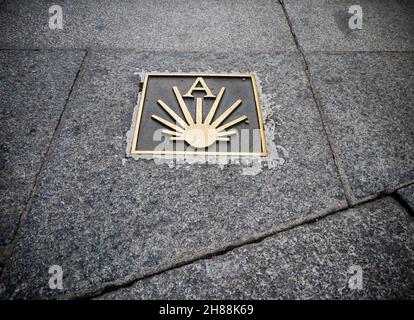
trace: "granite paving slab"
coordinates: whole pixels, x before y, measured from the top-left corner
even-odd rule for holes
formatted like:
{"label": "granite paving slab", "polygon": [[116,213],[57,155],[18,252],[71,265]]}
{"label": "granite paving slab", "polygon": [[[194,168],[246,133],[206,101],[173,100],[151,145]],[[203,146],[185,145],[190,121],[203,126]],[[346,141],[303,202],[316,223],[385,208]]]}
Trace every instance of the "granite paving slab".
{"label": "granite paving slab", "polygon": [[[409,0],[379,0],[375,1],[367,0],[354,1],[350,0],[283,0],[295,33],[301,46],[307,51],[401,51],[414,49],[414,2]],[[352,29],[349,26],[349,21],[353,14],[347,13],[352,5],[359,5],[362,10],[362,30]]]}
{"label": "granite paving slab", "polygon": [[307,56],[316,91],[319,97],[332,133],[332,137],[356,200],[373,197],[377,194],[391,192],[414,181],[414,53],[351,53],[335,54],[314,53]]}
{"label": "granite paving slab", "polygon": [[[306,80],[299,57],[290,53],[215,54],[108,51],[92,52],[75,100],[67,111],[63,126],[25,224],[22,228],[13,255],[5,267],[2,278],[7,298],[46,298],[89,294],[114,283],[123,283],[234,245],[343,208],[347,205],[316,106]],[[218,164],[185,164],[171,167],[152,160],[126,158],[127,133],[130,128],[142,71],[225,72],[255,73],[261,87],[265,126],[268,136],[281,150],[279,162],[268,164],[255,174],[247,174],[239,164],[226,165],[224,171]],[[64,273],[64,291],[55,291],[48,288],[48,267],[54,264],[60,265]]]}
{"label": "granite paving slab", "polygon": [[[54,1],[11,1],[7,0],[0,3],[0,48],[134,48],[142,50],[219,51],[261,51],[273,49],[282,50],[296,50],[281,6],[276,0],[246,0],[238,1],[230,0],[196,1],[176,0],[140,0],[118,1],[107,0],[77,1],[58,3]],[[49,8],[57,3],[62,7],[63,21],[63,29],[49,29]]]}
{"label": "granite paving slab", "polygon": [[414,210],[414,185],[410,185],[410,186],[400,189],[397,192],[400,197],[405,201],[412,210]]}
{"label": "granite paving slab", "polygon": [[393,198],[384,198],[324,218],[314,223],[297,227],[268,238],[262,242],[237,248],[225,254],[196,262],[137,282],[130,286],[102,295],[100,299],[410,299],[414,298],[414,220]]}
{"label": "granite paving slab", "polygon": [[[11,246],[9,245],[4,245],[0,246],[0,275],[2,271],[6,261],[7,257],[9,257],[11,252]],[[0,286],[0,290],[1,292],[1,288]]]}
{"label": "granite paving slab", "polygon": [[65,104],[84,55],[82,51],[55,51],[51,52],[17,51],[0,51],[0,138],[1,142],[0,161],[0,246],[12,242],[20,217],[25,208],[37,174],[41,166],[42,161]]}

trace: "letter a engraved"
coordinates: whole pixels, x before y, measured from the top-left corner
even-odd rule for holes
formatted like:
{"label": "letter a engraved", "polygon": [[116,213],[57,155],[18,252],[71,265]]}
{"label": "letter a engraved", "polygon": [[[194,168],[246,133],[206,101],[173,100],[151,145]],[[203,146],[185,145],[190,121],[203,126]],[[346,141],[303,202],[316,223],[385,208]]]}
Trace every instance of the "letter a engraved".
{"label": "letter a engraved", "polygon": [[[210,90],[202,77],[198,77],[193,84],[189,90],[183,97],[188,97],[193,98],[192,92],[195,91],[203,91],[207,94],[203,97],[208,98],[215,98],[216,96],[212,94],[211,90]],[[197,86],[200,84],[201,84],[201,86]]]}

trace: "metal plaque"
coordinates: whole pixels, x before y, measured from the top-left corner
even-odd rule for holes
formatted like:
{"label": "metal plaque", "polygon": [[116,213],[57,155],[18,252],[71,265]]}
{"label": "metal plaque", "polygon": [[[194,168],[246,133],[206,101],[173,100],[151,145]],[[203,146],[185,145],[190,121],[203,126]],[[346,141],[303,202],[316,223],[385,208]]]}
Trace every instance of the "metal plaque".
{"label": "metal plaque", "polygon": [[239,156],[267,156],[261,111],[254,74],[198,74],[176,73],[149,73],[145,76],[136,118],[131,149],[131,154],[166,154],[216,155]]}

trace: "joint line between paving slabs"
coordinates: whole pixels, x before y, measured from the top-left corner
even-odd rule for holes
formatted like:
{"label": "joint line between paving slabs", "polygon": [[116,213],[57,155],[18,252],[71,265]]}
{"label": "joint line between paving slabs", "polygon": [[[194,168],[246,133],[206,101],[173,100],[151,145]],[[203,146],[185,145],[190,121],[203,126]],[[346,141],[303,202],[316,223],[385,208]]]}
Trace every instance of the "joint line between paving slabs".
{"label": "joint line between paving slabs", "polygon": [[357,204],[357,199],[353,195],[349,182],[347,178],[346,173],[342,166],[340,157],[338,153],[334,144],[331,131],[327,122],[325,114],[320,103],[320,100],[316,92],[307,60],[304,51],[301,47],[299,43],[298,39],[293,29],[293,25],[292,24],[283,0],[278,0],[282,8],[295,44],[304,65],[304,69],[306,77],[308,81],[310,89],[319,113],[320,117],[327,139],[333,158],[336,168],[337,168],[340,180],[347,202],[350,207]]}
{"label": "joint line between paving slabs", "polygon": [[85,67],[89,58],[90,54],[88,49],[86,49],[78,70],[76,74],[61,113],[58,120],[53,132],[46,150],[42,156],[41,164],[39,169],[35,176],[24,211],[22,213],[19,218],[19,221],[16,229],[13,235],[11,243],[9,244],[11,247],[10,254],[12,254],[15,243],[19,233],[26,218],[30,209],[34,195],[38,189],[42,174],[45,169],[50,158],[50,156],[54,148],[54,145],[62,126],[63,119],[70,105],[73,101],[80,85],[81,79],[84,73]]}
{"label": "joint line between paving slabs", "polygon": [[[102,284],[101,288],[93,290],[86,290],[81,292],[70,294],[60,297],[60,299],[77,300],[83,300],[99,298],[109,293],[122,289],[126,289],[131,287],[138,282],[160,275],[167,272],[187,266],[200,261],[210,259],[224,255],[236,249],[246,246],[260,243],[271,237],[275,236],[280,233],[286,232],[292,229],[314,223],[326,218],[332,215],[344,212],[350,209],[349,207],[329,212],[328,212],[323,215],[314,214],[303,219],[299,219],[286,225],[256,234],[247,239],[240,240],[211,252],[205,253],[191,259],[179,262],[170,266],[164,267],[157,271],[137,276],[133,274],[125,277],[121,279]],[[353,207],[357,207],[374,202],[386,197],[392,196],[392,194],[381,194],[374,198],[366,201],[360,202]]]}
{"label": "joint line between paving slabs", "polygon": [[414,211],[404,198],[399,195],[401,194],[398,194],[397,189],[395,192],[390,195],[405,209],[410,216],[414,218]]}
{"label": "joint line between paving slabs", "polygon": [[[210,252],[207,252],[193,258],[185,260],[163,268],[157,271],[137,276],[132,275],[119,280],[112,281],[102,285],[100,289],[71,294],[61,297],[61,299],[74,300],[82,300],[98,298],[111,292],[131,287],[136,283],[162,274],[166,272],[181,268],[203,260],[210,259],[221,256],[236,249],[246,246],[260,243],[271,237],[283,232],[285,232],[300,226],[311,224],[330,215],[350,209],[348,208],[343,208],[332,212],[328,212],[323,215],[312,215],[283,226],[256,234],[249,238],[240,240],[226,246]],[[370,200],[369,202],[377,200],[377,199]]]}

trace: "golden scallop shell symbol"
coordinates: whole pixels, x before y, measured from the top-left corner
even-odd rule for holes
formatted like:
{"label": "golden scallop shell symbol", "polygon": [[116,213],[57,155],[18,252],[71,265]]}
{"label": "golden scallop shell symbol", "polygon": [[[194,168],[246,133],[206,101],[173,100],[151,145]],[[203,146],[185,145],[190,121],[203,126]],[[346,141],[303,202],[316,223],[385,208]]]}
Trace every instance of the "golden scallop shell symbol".
{"label": "golden scallop shell symbol", "polygon": [[[248,119],[247,116],[242,116],[224,124],[222,123],[241,105],[242,100],[237,100],[230,106],[216,119],[212,121],[215,116],[218,107],[225,91],[225,87],[221,88],[217,96],[214,96],[202,77],[198,77],[190,89],[185,95],[181,95],[177,86],[173,86],[172,88],[185,119],[183,119],[176,113],[165,103],[161,100],[156,101],[160,107],[164,109],[176,123],[175,124],[156,115],[152,115],[152,118],[172,130],[163,130],[162,132],[171,136],[170,140],[175,141],[179,140],[184,141],[196,148],[205,148],[218,141],[230,141],[229,136],[236,134],[234,130],[227,131],[226,129],[234,126],[239,123]],[[205,119],[202,119],[203,111],[203,98],[199,97],[195,97],[195,121],[189,111],[183,97],[189,97],[193,98],[192,91],[203,91],[206,93],[205,97],[211,98],[215,99]]]}

